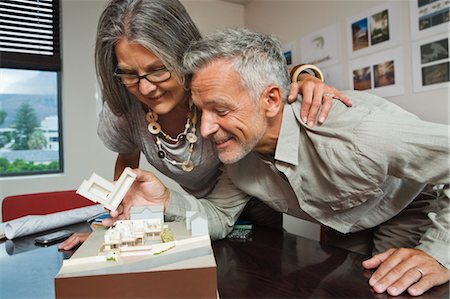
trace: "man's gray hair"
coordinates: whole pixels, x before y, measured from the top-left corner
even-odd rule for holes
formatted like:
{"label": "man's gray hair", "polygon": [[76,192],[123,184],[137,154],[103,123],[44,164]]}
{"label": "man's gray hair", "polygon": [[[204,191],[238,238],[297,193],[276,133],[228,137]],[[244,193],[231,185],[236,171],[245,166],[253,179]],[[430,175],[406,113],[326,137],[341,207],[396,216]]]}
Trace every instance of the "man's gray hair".
{"label": "man's gray hair", "polygon": [[97,30],[97,36],[95,48],[95,60],[97,74],[102,91],[103,100],[108,102],[109,106],[116,115],[121,115],[128,112],[133,97],[126,89],[113,75],[117,62],[115,51],[115,44],[121,39],[125,39],[129,42],[139,44],[152,52],[159,57],[175,78],[182,84],[186,82],[182,66],[182,57],[190,42],[201,38],[201,34],[182,4],[177,0],[111,0],[101,15]]}
{"label": "man's gray hair", "polygon": [[286,61],[282,51],[280,42],[274,36],[258,33],[245,29],[225,29],[209,35],[198,41],[193,42],[184,56],[183,63],[186,72],[190,77],[201,68],[215,61],[223,59],[230,61],[233,69],[240,74],[242,81],[242,86],[249,91],[250,95],[256,100],[259,99],[264,90],[270,85],[274,84],[280,87],[283,99],[287,98],[290,81]]}

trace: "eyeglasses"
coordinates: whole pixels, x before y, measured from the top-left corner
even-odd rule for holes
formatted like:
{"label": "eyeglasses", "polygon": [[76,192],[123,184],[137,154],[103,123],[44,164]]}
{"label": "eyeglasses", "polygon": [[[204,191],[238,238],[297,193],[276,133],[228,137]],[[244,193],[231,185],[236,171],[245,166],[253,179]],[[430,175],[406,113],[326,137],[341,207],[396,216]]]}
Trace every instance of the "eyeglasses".
{"label": "eyeglasses", "polygon": [[133,73],[121,73],[121,69],[116,69],[113,74],[117,78],[121,81],[121,83],[128,86],[133,85],[139,84],[141,79],[145,79],[151,83],[155,84],[156,83],[160,83],[169,80],[171,77],[171,72],[165,67],[142,75],[140,75]]}

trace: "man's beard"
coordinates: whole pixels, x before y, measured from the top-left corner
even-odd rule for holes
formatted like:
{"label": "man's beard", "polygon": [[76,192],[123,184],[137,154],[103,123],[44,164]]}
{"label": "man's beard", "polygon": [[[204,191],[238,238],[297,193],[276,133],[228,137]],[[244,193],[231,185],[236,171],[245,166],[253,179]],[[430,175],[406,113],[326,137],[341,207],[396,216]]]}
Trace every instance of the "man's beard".
{"label": "man's beard", "polygon": [[219,150],[218,155],[222,163],[227,164],[232,164],[237,162],[242,159],[248,154],[256,147],[263,137],[266,130],[267,126],[265,122],[260,122],[259,124],[260,128],[258,128],[258,132],[256,133],[255,138],[253,138],[244,144],[234,137],[234,142],[236,142],[238,150],[233,150],[233,148],[228,149],[228,148],[224,149],[223,151]]}

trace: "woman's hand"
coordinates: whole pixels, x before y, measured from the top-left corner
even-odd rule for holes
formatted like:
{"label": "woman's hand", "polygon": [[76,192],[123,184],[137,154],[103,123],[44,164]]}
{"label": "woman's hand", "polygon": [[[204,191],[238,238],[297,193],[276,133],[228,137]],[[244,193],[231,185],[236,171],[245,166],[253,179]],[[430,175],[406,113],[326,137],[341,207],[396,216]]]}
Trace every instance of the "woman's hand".
{"label": "woman's hand", "polygon": [[132,206],[155,205],[159,204],[164,206],[166,209],[170,197],[170,193],[168,188],[152,173],[138,169],[133,169],[133,171],[137,176],[135,180],[122,201],[115,211],[110,211],[111,218],[103,219],[102,224],[106,226],[111,226],[118,220],[126,220],[130,219],[130,210]]}
{"label": "woman's hand", "polygon": [[297,100],[297,97],[300,92],[303,96],[300,114],[302,121],[306,123],[309,127],[313,127],[317,116],[320,110],[320,113],[317,119],[320,124],[324,123],[327,117],[332,104],[333,99],[337,99],[349,107],[353,106],[351,100],[346,96],[335,88],[326,84],[317,78],[307,74],[300,74],[300,81],[292,83],[291,84],[288,100],[289,104]]}
{"label": "woman's hand", "polygon": [[58,249],[65,250],[70,250],[82,243],[89,237],[90,233],[91,232],[86,232],[88,233],[75,233],[73,234],[67,239],[63,242],[58,245]]}

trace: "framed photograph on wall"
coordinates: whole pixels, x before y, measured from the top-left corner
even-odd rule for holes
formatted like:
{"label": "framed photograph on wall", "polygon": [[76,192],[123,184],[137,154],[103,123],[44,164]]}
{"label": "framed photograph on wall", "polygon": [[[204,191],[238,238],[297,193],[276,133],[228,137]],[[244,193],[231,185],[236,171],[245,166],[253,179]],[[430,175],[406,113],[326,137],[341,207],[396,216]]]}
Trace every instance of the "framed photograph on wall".
{"label": "framed photograph on wall", "polygon": [[403,67],[402,48],[398,47],[393,49],[388,50],[349,61],[349,85],[351,89],[366,91],[384,97],[404,94],[404,78]]}
{"label": "framed photograph on wall", "polygon": [[449,37],[448,33],[443,33],[414,42],[412,46],[413,84],[413,90],[417,92],[450,87],[450,76],[449,41]]}
{"label": "framed photograph on wall", "polygon": [[295,65],[294,58],[295,51],[294,50],[295,46],[294,42],[291,42],[287,43],[282,46],[283,50],[283,54],[286,60],[288,67],[291,67]]}
{"label": "framed photograph on wall", "polygon": [[402,12],[400,8],[400,3],[392,2],[375,7],[360,14],[351,17],[347,19],[347,34],[348,54],[349,58],[353,58],[381,51],[401,44]]}
{"label": "framed photograph on wall", "polygon": [[450,1],[446,0],[410,0],[411,35],[411,39],[415,40],[428,37],[438,33],[449,32],[450,24]]}

